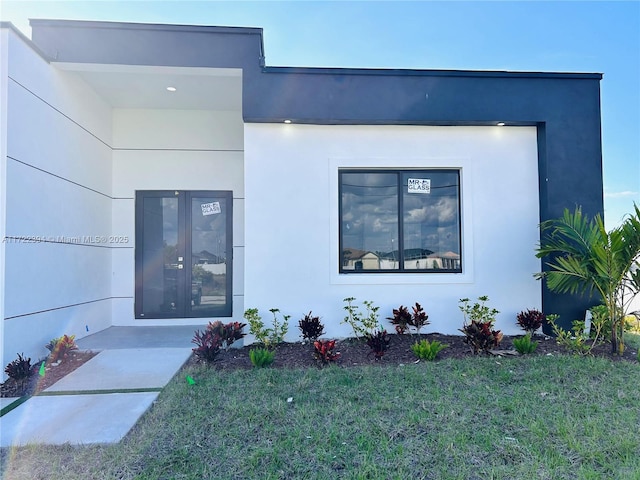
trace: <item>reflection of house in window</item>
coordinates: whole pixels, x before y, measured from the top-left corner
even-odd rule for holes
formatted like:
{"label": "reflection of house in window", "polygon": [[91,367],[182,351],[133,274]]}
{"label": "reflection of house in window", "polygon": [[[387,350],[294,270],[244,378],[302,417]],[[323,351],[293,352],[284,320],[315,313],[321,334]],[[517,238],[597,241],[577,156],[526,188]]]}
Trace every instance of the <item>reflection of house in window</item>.
{"label": "reflection of house in window", "polygon": [[405,261],[404,262],[404,269],[419,269],[438,268],[442,267],[433,267],[433,263],[430,261],[431,257],[434,252],[432,250],[417,248],[413,248],[409,249],[405,249],[404,254]]}
{"label": "reflection of house in window", "polygon": [[343,269],[348,270],[379,270],[381,267],[380,263],[381,261],[379,257],[373,252],[350,248],[345,248],[343,251]]}
{"label": "reflection of house in window", "polygon": [[212,273],[215,275],[221,275],[226,273],[226,261],[224,257],[216,255],[211,253],[206,250],[203,250],[198,253],[192,253],[192,262],[195,266],[195,264],[201,265],[204,270]]}
{"label": "reflection of house in window", "polygon": [[425,261],[424,267],[422,266],[419,268],[438,269],[460,269],[460,255],[450,251],[442,253],[442,252],[430,254]]}

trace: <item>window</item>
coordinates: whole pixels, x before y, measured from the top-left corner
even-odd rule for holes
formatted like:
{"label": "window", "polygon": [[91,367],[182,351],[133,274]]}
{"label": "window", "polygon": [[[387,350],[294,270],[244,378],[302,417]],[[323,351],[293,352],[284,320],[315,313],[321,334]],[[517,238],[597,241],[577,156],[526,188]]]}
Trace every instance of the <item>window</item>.
{"label": "window", "polygon": [[339,173],[339,211],[340,273],[391,272],[428,273],[443,272],[462,273],[460,213],[460,186],[458,170],[356,170],[341,169]]}

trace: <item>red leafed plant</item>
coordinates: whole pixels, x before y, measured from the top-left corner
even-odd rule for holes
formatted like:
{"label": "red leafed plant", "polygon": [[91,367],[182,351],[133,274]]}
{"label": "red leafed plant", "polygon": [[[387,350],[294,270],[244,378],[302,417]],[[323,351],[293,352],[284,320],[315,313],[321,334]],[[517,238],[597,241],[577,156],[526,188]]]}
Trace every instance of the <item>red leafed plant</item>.
{"label": "red leafed plant", "polygon": [[369,353],[373,353],[376,361],[380,360],[385,353],[389,346],[390,342],[390,338],[385,329],[380,329],[382,330],[377,330],[372,333],[366,335],[366,342],[372,351]]}
{"label": "red leafed plant", "polygon": [[66,334],[61,337],[52,339],[45,347],[51,351],[50,361],[54,363],[67,357],[67,356],[70,351],[77,350],[78,348],[75,342],[75,335],[68,336]]}
{"label": "red leafed plant", "polygon": [[220,336],[221,344],[220,346],[226,350],[228,350],[235,341],[242,339],[246,334],[242,332],[246,324],[238,322],[231,322],[224,324],[218,321],[208,323],[207,330]]}
{"label": "red leafed plant", "polygon": [[541,312],[536,309],[528,309],[530,310],[523,311],[517,314],[517,323],[524,331],[532,334],[540,328],[547,317]]}
{"label": "red leafed plant", "polygon": [[411,320],[410,325],[416,328],[417,334],[420,335],[420,329],[424,326],[429,325],[428,316],[419,303],[416,302],[415,306],[412,308],[413,312]]}
{"label": "red leafed plant", "polygon": [[243,338],[246,334],[242,331],[246,324],[235,322],[224,324],[219,321],[208,323],[204,333],[196,329],[192,341],[197,347],[192,349],[195,356],[206,362],[213,362],[220,351],[221,348],[228,350],[235,341]]}
{"label": "red leafed plant", "polygon": [[487,352],[493,348],[498,347],[503,337],[501,331],[492,329],[493,322],[489,321],[483,321],[474,319],[460,330],[464,333],[465,337],[463,341],[472,347],[474,354],[476,354],[480,351]]}
{"label": "red leafed plant", "polygon": [[420,304],[416,302],[415,306],[412,309],[412,313],[409,312],[407,307],[401,306],[397,309],[393,309],[393,317],[386,318],[395,326],[396,333],[403,334],[410,331],[410,327],[415,328],[417,334],[420,335],[420,329],[424,326],[429,324],[427,312],[425,312]]}
{"label": "red leafed plant", "polygon": [[402,305],[397,309],[393,309],[393,317],[389,317],[387,318],[394,326],[397,334],[405,334],[408,330],[411,319],[411,315],[406,307]]}
{"label": "red leafed plant", "polygon": [[326,365],[337,360],[340,356],[340,352],[334,352],[336,340],[315,340],[314,343],[314,357],[320,362],[324,365]]}

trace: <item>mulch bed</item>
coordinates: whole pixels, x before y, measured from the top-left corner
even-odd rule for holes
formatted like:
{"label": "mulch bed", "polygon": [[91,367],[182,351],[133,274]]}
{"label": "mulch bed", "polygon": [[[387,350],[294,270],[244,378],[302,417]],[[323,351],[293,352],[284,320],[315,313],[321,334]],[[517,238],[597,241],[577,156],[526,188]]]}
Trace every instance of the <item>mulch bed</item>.
{"label": "mulch bed", "polygon": [[48,362],[45,365],[45,375],[41,376],[39,373],[43,359],[37,362],[32,366],[32,374],[27,381],[22,384],[16,382],[10,378],[0,385],[0,397],[19,397],[36,394],[49,387],[65,376],[72,372],[99,353],[91,351],[82,351],[76,350],[69,353],[59,364],[55,365]]}
{"label": "mulch bed", "polygon": [[[394,365],[416,363],[417,359],[409,347],[418,340],[416,336],[404,335],[391,335],[390,347],[383,357],[377,362],[363,341],[352,339],[339,340],[334,351],[340,352],[340,358],[335,362],[338,366],[347,367],[362,365]],[[279,345],[276,349],[274,362],[270,368],[307,368],[320,366],[313,356],[313,345],[298,342]],[[469,346],[463,342],[463,336],[447,335],[431,333],[420,337],[430,341],[437,340],[449,346],[437,354],[436,361],[454,358],[467,358],[475,356]],[[253,368],[249,356],[249,350],[253,347],[244,347],[220,352],[213,364],[215,368],[223,370],[244,369]],[[536,335],[535,339],[539,343],[534,356],[572,354],[567,349],[557,344],[554,338]],[[614,361],[637,361],[635,349],[627,348],[623,356],[612,356],[610,344],[605,342],[593,348],[592,355],[608,358]],[[497,353],[504,355],[518,355],[513,346],[513,337],[505,336]],[[192,356],[188,364],[198,364],[198,359]]]}
{"label": "mulch bed", "polygon": [[[381,359],[377,362],[369,349],[362,341],[354,339],[338,340],[335,350],[342,354],[335,364],[345,368],[363,365],[395,365],[416,363],[417,359],[409,347],[418,339],[409,335],[392,335],[389,349]],[[17,384],[11,379],[0,385],[0,397],[18,397],[36,394],[47,388],[95,356],[99,352],[87,351],[74,351],[57,366],[47,364],[45,376],[38,375],[42,361],[37,362],[33,368],[33,374],[24,385]],[[298,342],[281,344],[276,349],[275,359],[270,368],[316,368],[320,366],[313,356],[313,345]],[[437,340],[449,346],[438,354],[436,361],[454,358],[466,358],[475,356],[469,346],[463,342],[463,336],[445,335],[430,333],[421,337],[430,341]],[[212,365],[217,369],[224,370],[247,369],[253,368],[249,356],[250,346],[239,348],[233,348],[228,351],[221,351]],[[572,354],[565,348],[557,344],[554,338],[538,335],[535,339],[539,342],[535,356]],[[605,342],[595,347],[591,355],[608,358],[613,361],[637,361],[637,353],[635,349],[627,348],[622,356],[612,356],[609,343]],[[505,336],[497,353],[511,356],[515,351],[513,347],[513,337]],[[198,359],[192,355],[186,365],[198,364]]]}

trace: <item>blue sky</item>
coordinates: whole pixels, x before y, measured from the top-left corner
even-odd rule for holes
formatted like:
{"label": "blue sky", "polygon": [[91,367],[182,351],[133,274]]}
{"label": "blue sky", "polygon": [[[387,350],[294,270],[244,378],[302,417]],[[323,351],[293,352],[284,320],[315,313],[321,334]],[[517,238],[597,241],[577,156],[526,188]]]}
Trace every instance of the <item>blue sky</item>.
{"label": "blue sky", "polygon": [[267,66],[305,66],[393,68],[601,72],[603,157],[605,196],[605,218],[608,229],[617,225],[625,214],[631,212],[634,201],[640,205],[640,2],[636,0],[618,2],[576,1],[470,1],[282,1],[142,1],[53,1],[1,0],[0,5],[0,20],[11,22],[30,37],[28,18],[50,18],[256,27],[263,27]]}

